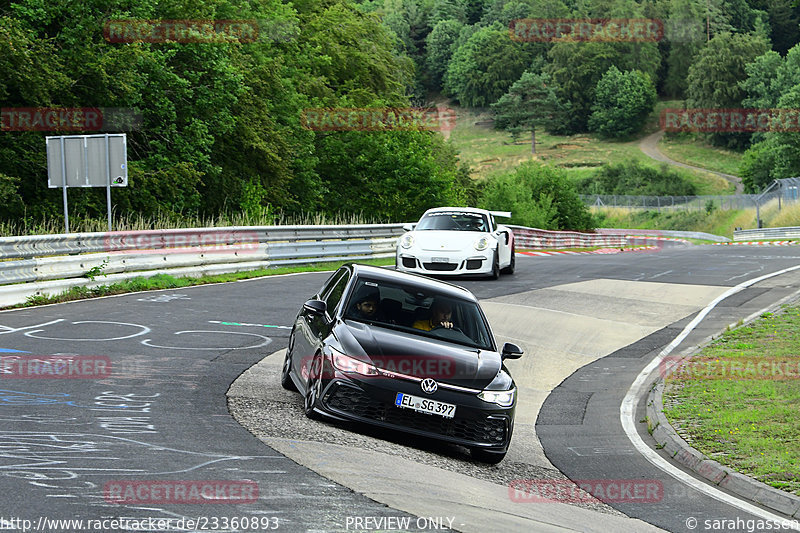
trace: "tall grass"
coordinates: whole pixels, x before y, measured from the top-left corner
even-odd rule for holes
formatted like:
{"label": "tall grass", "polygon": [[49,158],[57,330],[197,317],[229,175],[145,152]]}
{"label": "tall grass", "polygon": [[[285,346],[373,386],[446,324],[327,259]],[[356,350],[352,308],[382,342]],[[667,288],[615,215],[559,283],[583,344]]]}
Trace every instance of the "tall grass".
{"label": "tall grass", "polygon": [[[293,225],[347,225],[381,223],[387,222],[364,214],[341,213],[332,215],[316,212],[304,212],[290,214],[263,209],[259,212],[245,212],[227,213],[211,216],[186,216],[160,212],[153,216],[143,216],[139,214],[130,214],[114,217],[111,228],[115,231],[134,231],[156,229],[245,226]],[[27,218],[11,221],[0,221],[0,236],[9,236],[61,234],[65,231],[63,217],[35,219]],[[108,232],[107,218],[69,217],[70,232]]]}
{"label": "tall grass", "polygon": [[[590,208],[600,227],[696,231],[731,237],[736,228],[753,229],[757,227],[757,214],[755,208],[731,210],[715,209],[710,211],[666,210],[659,211],[617,207]],[[779,208],[777,198],[761,206],[759,213],[763,227],[775,227],[800,226],[800,203],[787,204],[783,202]]]}
{"label": "tall grass", "polygon": [[779,212],[775,206],[772,215],[769,220],[769,227],[777,227],[800,226],[800,203],[786,205],[784,204]]}

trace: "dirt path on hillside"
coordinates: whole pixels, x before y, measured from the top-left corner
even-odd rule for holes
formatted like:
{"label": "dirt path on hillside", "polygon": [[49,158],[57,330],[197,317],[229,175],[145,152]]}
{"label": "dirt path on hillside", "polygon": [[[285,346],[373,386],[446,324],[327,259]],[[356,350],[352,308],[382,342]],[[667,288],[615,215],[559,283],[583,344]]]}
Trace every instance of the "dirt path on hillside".
{"label": "dirt path on hillside", "polygon": [[660,130],[642,139],[640,143],[640,148],[644,154],[653,159],[659,161],[672,165],[684,168],[708,172],[719,176],[734,184],[736,189],[736,194],[743,194],[744,191],[742,181],[738,176],[727,174],[690,165],[673,160],[663,154],[659,151],[657,146],[664,134],[664,130]]}

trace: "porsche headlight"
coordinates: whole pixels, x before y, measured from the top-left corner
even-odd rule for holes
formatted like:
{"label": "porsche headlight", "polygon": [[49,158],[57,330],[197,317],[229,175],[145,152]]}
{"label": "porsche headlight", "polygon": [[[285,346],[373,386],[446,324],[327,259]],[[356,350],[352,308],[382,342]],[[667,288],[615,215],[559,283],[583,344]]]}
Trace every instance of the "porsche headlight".
{"label": "porsche headlight", "polygon": [[516,388],[508,391],[491,391],[485,390],[478,394],[478,398],[489,403],[494,403],[503,407],[510,407],[514,402]]}
{"label": "porsche headlight", "polygon": [[414,243],[414,239],[413,234],[409,233],[406,233],[401,237],[400,242],[400,246],[405,249],[411,248],[412,247]]}
{"label": "porsche headlight", "polygon": [[475,243],[474,246],[476,250],[481,251],[485,250],[489,245],[490,243],[489,238],[485,236],[481,236]]}

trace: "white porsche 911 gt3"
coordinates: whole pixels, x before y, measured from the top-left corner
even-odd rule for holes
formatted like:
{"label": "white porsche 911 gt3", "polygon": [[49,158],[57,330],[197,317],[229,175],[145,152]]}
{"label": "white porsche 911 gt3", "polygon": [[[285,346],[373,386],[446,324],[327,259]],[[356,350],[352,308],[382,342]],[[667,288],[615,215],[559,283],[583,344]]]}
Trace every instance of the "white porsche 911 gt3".
{"label": "white porsche 911 gt3", "polygon": [[440,207],[426,211],[417,224],[404,226],[407,232],[398,239],[396,258],[396,268],[401,271],[439,275],[487,275],[494,279],[498,278],[501,272],[514,273],[515,263],[514,235],[511,229],[495,223],[494,216],[511,217],[509,212],[488,211],[483,209],[458,207]]}

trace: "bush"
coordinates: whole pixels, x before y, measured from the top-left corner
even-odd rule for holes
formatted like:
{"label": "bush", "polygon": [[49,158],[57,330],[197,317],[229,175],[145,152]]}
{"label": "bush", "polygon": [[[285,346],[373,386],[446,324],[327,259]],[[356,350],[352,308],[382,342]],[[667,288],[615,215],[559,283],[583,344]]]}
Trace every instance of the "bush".
{"label": "bush", "polygon": [[693,184],[684,180],[681,175],[664,164],[656,167],[647,166],[635,160],[630,160],[617,164],[605,164],[592,177],[586,178],[578,183],[578,190],[586,194],[619,195],[681,196],[691,196],[696,194],[696,189]]}
{"label": "bush", "polygon": [[594,229],[594,221],[586,206],[581,201],[573,185],[567,178],[564,170],[535,163],[526,163],[521,165],[512,173],[499,176],[486,183],[478,204],[485,209],[512,211],[511,223],[548,230],[569,230],[590,231]]}

